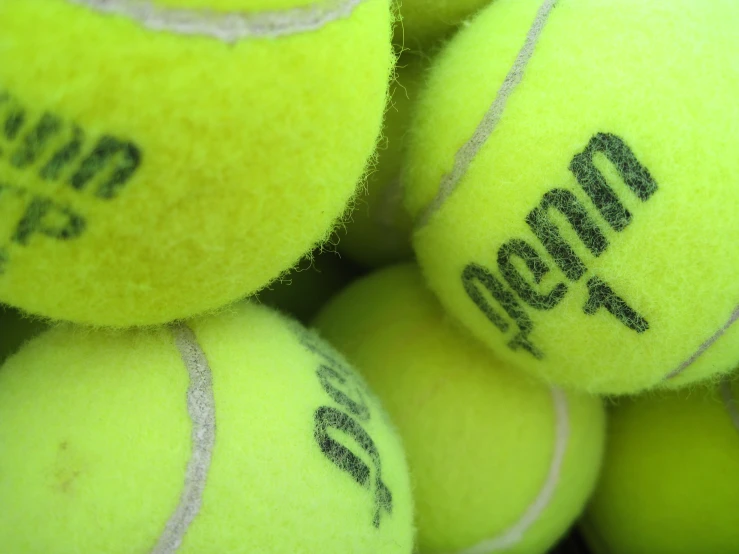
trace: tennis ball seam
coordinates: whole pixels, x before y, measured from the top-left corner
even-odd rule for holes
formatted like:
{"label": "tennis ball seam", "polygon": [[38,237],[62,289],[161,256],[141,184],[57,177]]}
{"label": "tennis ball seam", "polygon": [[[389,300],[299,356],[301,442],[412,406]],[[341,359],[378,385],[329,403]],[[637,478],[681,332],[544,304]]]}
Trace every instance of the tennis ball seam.
{"label": "tennis ball seam", "polygon": [[666,376],[665,380],[673,379],[682,373],[691,365],[704,353],[722,336],[729,330],[731,326],[739,320],[739,304],[737,304],[726,323],[720,328],[709,338],[696,349],[695,352],[680,365]]}
{"label": "tennis ball seam", "polygon": [[507,550],[513,547],[523,539],[526,533],[539,519],[551,502],[556,492],[563,466],[570,434],[570,426],[568,404],[566,394],[560,389],[556,387],[550,387],[556,420],[555,425],[555,438],[553,452],[545,482],[534,499],[516,522],[497,536],[482,541],[470,548],[462,550],[456,554],[488,554]]}
{"label": "tennis ball seam", "polygon": [[189,376],[189,383],[187,393],[187,407],[192,425],[191,434],[192,448],[185,472],[184,486],[178,505],[166,524],[152,554],[167,554],[176,552],[181,545],[187,532],[200,510],[215,446],[216,422],[215,401],[212,373],[207,359],[193,331],[185,325],[178,325],[172,329],[176,346]]}
{"label": "tennis ball seam", "polygon": [[283,10],[267,11],[218,13],[210,10],[194,9],[175,9],[155,6],[150,1],[132,0],[66,0],[71,3],[83,6],[102,13],[126,17],[139,23],[150,30],[176,33],[182,35],[205,36],[217,39],[227,43],[233,43],[246,38],[274,38],[316,31],[333,22],[350,17],[358,6],[369,0],[323,0],[307,6],[299,6]]}
{"label": "tennis ball seam", "polygon": [[431,218],[454,192],[467,172],[472,162],[500,122],[508,100],[522,80],[527,66],[535,51],[536,44],[542,32],[550,14],[558,0],[546,0],[541,5],[528,32],[524,43],[492,103],[470,138],[455,154],[454,164],[451,171],[443,176],[436,195],[429,205],[420,212],[415,229],[416,232],[427,224]]}

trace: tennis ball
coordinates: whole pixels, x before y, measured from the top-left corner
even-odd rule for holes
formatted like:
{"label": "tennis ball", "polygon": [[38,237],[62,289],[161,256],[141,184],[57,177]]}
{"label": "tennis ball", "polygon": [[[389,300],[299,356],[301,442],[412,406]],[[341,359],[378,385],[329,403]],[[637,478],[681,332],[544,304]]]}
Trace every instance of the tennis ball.
{"label": "tennis ball", "polygon": [[445,37],[455,30],[460,23],[479,9],[491,2],[491,0],[401,0],[400,5],[401,22],[395,26],[395,42],[415,50],[423,50],[431,46],[436,41]]}
{"label": "tennis ball", "polygon": [[599,399],[550,387],[494,359],[486,349],[450,321],[424,284],[418,268],[410,264],[384,269],[350,285],[326,306],[315,321],[321,333],[354,363],[383,402],[403,439],[410,467],[416,515],[418,551],[422,554],[448,553],[487,554],[491,552],[544,553],[564,534],[581,512],[597,478],[604,441],[604,412]]}
{"label": "tennis ball", "polygon": [[581,527],[595,553],[602,554],[692,554],[698,552],[724,553],[735,552],[739,541],[739,514],[732,509],[739,494],[739,412],[737,408],[737,380],[727,380],[709,387],[694,387],[689,391],[663,391],[633,399],[622,399],[611,411],[603,471]]}
{"label": "tennis ball", "polygon": [[328,238],[362,176],[380,132],[393,56],[390,37],[392,18],[388,0],[27,0],[6,0],[0,3],[0,238],[0,300],[33,313],[87,324],[117,326],[156,324],[208,311],[257,291],[292,266],[316,244]]}
{"label": "tennis ball", "polygon": [[448,311],[502,358],[560,386],[607,394],[629,393],[652,387],[679,387],[731,370],[739,359],[739,227],[739,162],[734,145],[739,143],[739,57],[739,4],[730,0],[678,0],[671,2],[559,0],[497,0],[455,37],[437,60],[419,101],[410,136],[404,177],[406,203],[414,219],[414,248],[428,283]]}
{"label": "tennis ball", "polygon": [[344,228],[339,230],[338,249],[348,257],[365,266],[376,267],[410,259],[413,255],[411,244],[412,222],[403,204],[403,190],[401,180],[401,167],[404,154],[405,137],[410,123],[413,104],[422,83],[426,61],[419,57],[406,53],[399,59],[396,79],[390,103],[387,109],[382,141],[379,146],[377,164],[374,172],[369,176],[366,187],[353,203],[354,207],[348,218]]}
{"label": "tennis ball", "polygon": [[245,304],[226,313],[170,328],[109,332],[60,326],[28,343],[0,371],[0,496],[9,507],[0,519],[0,543],[6,552],[42,553],[53,552],[251,553],[408,554],[412,547],[412,506],[407,468],[400,441],[377,400],[359,376],[331,348],[305,329],[264,307]]}
{"label": "tennis ball", "polygon": [[297,267],[258,293],[254,300],[293,316],[300,321],[305,323],[309,322],[332,296],[352,279],[355,268],[341,260],[335,252],[323,251],[303,259]]}
{"label": "tennis ball", "polygon": [[8,306],[0,304],[0,365],[8,357],[12,354],[27,340],[38,334],[47,327],[47,323],[39,319],[30,317]]}

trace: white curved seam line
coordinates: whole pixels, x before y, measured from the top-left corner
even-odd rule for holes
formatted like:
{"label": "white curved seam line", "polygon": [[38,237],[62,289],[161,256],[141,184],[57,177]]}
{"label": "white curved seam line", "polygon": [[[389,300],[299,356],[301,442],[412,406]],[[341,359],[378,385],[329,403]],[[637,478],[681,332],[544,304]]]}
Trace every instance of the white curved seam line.
{"label": "white curved seam line", "polygon": [[732,392],[730,379],[727,377],[720,382],[720,391],[723,402],[729,414],[735,428],[739,433],[739,407],[737,406],[737,402]]}
{"label": "white curved seam line", "polygon": [[191,435],[192,449],[186,468],[184,485],[178,505],[166,524],[165,528],[151,554],[172,554],[178,551],[190,526],[200,511],[215,444],[216,420],[212,373],[205,355],[201,348],[193,331],[185,325],[177,325],[172,330],[176,345],[189,376],[189,386],[187,392],[187,406],[192,425]]}
{"label": "white curved seam line", "polygon": [[570,427],[567,398],[564,391],[552,386],[551,390],[556,420],[554,450],[546,480],[538,495],[525,511],[523,515],[514,525],[497,537],[485,540],[470,548],[456,554],[488,554],[509,549],[523,539],[524,535],[539,519],[554,497],[561,474],[570,434]]}
{"label": "white curved seam line", "polygon": [[671,379],[679,375],[691,365],[704,353],[723,335],[728,331],[731,326],[739,320],[739,304],[734,309],[726,323],[713,334],[710,338],[700,345],[696,351],[685,361],[677,368],[668,374],[665,378],[665,380]]}
{"label": "white curved seam line", "polygon": [[442,207],[444,203],[454,192],[466,174],[472,162],[500,122],[508,100],[522,80],[524,74],[529,62],[533,55],[538,41],[551,12],[558,0],[545,0],[540,6],[533,23],[529,30],[524,44],[519,52],[515,61],[505,78],[492,104],[478,125],[473,135],[456,153],[452,171],[443,177],[436,196],[419,217],[416,230],[425,226],[433,215]]}
{"label": "white curved seam line", "polygon": [[350,17],[359,5],[370,0],[322,0],[312,5],[289,8],[283,10],[248,12],[217,12],[212,10],[168,8],[154,5],[150,0],[66,0],[70,3],[80,5],[101,13],[121,16],[137,22],[144,27],[154,31],[161,31],[184,35],[209,37],[231,44],[243,39],[254,38],[274,38],[316,31],[333,22]]}

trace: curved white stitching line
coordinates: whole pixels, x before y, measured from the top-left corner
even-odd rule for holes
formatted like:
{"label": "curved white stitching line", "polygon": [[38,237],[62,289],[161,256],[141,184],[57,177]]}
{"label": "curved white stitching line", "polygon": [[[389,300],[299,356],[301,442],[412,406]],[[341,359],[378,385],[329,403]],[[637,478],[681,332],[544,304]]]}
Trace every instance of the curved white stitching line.
{"label": "curved white stitching line", "polygon": [[369,0],[322,0],[312,5],[295,7],[277,11],[239,12],[222,13],[211,10],[182,9],[157,7],[149,0],[66,0],[71,3],[81,5],[98,12],[123,16],[136,21],[146,28],[156,31],[164,31],[184,35],[207,36],[228,43],[233,43],[246,38],[273,38],[318,30],[332,22],[350,17],[357,6]]}
{"label": "curved white stitching line", "polygon": [[730,379],[728,378],[723,378],[720,384],[720,393],[725,406],[729,414],[733,424],[737,431],[739,431],[739,408],[736,399],[733,394]]}
{"label": "curved white stitching line", "polygon": [[521,518],[511,527],[495,538],[485,540],[470,548],[456,554],[487,554],[508,549],[522,540],[524,535],[529,528],[536,523],[553,498],[559,481],[570,435],[570,428],[567,399],[565,393],[560,389],[552,387],[551,391],[556,419],[554,450],[547,477],[545,482],[534,501],[528,507]]}
{"label": "curved white stitching line", "polygon": [[539,38],[551,12],[558,0],[545,0],[541,5],[538,11],[524,43],[513,65],[506,76],[492,104],[478,125],[473,135],[457,152],[452,170],[443,177],[436,196],[421,214],[416,225],[416,230],[425,226],[433,215],[441,208],[444,203],[454,192],[469,169],[470,165],[499,123],[505,109],[508,100],[522,80],[525,70],[534,52]]}
{"label": "curved white stitching line", "polygon": [[189,375],[190,382],[187,392],[187,402],[188,412],[192,422],[191,438],[192,442],[192,452],[186,468],[184,487],[177,507],[167,523],[164,530],[151,554],[173,554],[179,549],[190,526],[200,511],[204,491],[214,449],[216,428],[215,402],[211,369],[193,331],[184,325],[179,325],[172,329],[176,345]]}
{"label": "curved white stitching line", "polygon": [[731,326],[739,320],[739,304],[734,309],[727,322],[719,329],[707,340],[699,346],[697,350],[685,361],[677,368],[668,374],[664,379],[667,380],[671,379],[679,375],[691,365],[711,346],[724,334],[728,331]]}

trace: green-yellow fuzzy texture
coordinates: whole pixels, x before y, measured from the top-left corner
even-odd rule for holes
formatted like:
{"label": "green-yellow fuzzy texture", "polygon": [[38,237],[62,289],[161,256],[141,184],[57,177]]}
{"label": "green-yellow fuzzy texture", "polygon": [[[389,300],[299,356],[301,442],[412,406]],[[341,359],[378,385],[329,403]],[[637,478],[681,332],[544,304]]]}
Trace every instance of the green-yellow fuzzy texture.
{"label": "green-yellow fuzzy texture", "polygon": [[[356,366],[381,399],[399,429],[408,456],[415,501],[418,551],[422,554],[459,552],[490,538],[500,536],[522,519],[545,485],[555,449],[555,417],[552,392],[547,386],[498,362],[476,340],[454,326],[426,286],[416,265],[401,265],[383,269],[349,286],[328,304],[315,321],[320,332]],[[495,552],[545,553],[578,517],[595,483],[602,455],[605,419],[601,402],[593,396],[566,394],[569,431],[563,463],[552,498],[531,525],[507,547]]]}
{"label": "green-yellow fuzzy texture", "polygon": [[[296,32],[287,36],[243,38],[232,43],[210,37],[149,29],[127,17],[106,13],[66,0],[6,0],[0,4],[0,184],[0,301],[46,316],[97,325],[124,326],[162,323],[214,309],[258,290],[295,263],[316,244],[326,239],[361,179],[380,132],[393,56],[390,41],[392,17],[388,0],[361,0],[350,14],[313,31]],[[247,19],[268,10],[278,14],[309,3],[302,1],[211,0],[154,2],[156,7],[194,10],[207,23],[218,22],[218,12],[234,11]],[[108,159],[98,155],[107,144]]]}
{"label": "green-yellow fuzzy texture", "polygon": [[401,171],[405,150],[405,140],[417,94],[423,83],[424,71],[428,63],[422,58],[405,53],[398,61],[397,77],[390,102],[386,112],[382,139],[378,150],[377,165],[367,181],[366,187],[354,202],[355,206],[348,218],[344,228],[339,234],[338,248],[352,259],[366,266],[375,267],[410,259],[413,254],[411,244],[412,221],[403,204],[403,189],[401,181]]}
{"label": "green-yellow fuzzy texture", "polygon": [[489,4],[492,0],[399,0],[400,7],[401,21],[396,25],[394,41],[413,50],[424,49],[453,32],[462,21],[484,6]]}
{"label": "green-yellow fuzzy texture", "polygon": [[14,353],[24,342],[36,335],[46,328],[47,324],[45,321],[30,317],[8,306],[0,304],[0,365],[8,357]]}
{"label": "green-yellow fuzzy texture", "polygon": [[[520,82],[508,97],[498,123],[442,206],[423,225],[420,221],[460,152],[492,105],[533,24],[542,0],[497,0],[455,38],[438,58],[419,101],[409,143],[405,177],[407,207],[417,222],[413,245],[426,279],[447,310],[504,359],[554,383],[600,393],[629,393],[656,386],[679,387],[731,370],[739,358],[739,324],[730,325],[739,307],[739,162],[734,145],[739,144],[739,57],[739,4],[731,0],[658,2],[597,0],[562,0],[556,3],[540,35]],[[599,180],[614,194],[616,202],[596,194],[603,207],[599,210],[575,175],[578,170],[589,187]],[[552,240],[557,233],[572,252],[546,247],[526,219],[531,216],[535,224],[551,224],[542,234]],[[630,160],[615,148],[587,150],[603,134],[618,138],[632,156]],[[604,284],[612,291],[610,308],[591,301],[588,284]],[[565,208],[590,242],[599,232],[606,243],[602,251],[589,249],[563,214]],[[643,201],[624,182],[624,178],[646,183],[645,169],[656,187]],[[463,273],[470,269],[485,278],[468,280],[487,314],[477,306],[463,284]],[[500,252],[523,243],[532,248],[527,255],[500,259]],[[560,267],[574,257],[582,263],[583,273],[569,277]],[[553,195],[575,200],[558,212],[556,205],[537,211]],[[618,231],[606,220],[628,211],[631,221]],[[566,292],[549,306],[530,297],[556,297],[557,290]],[[491,295],[498,282],[500,302]],[[540,359],[521,346],[527,342]],[[719,337],[701,356],[703,346]],[[505,266],[515,278],[503,277]],[[678,377],[666,377],[684,366]],[[536,266],[535,274],[523,262]]]}
{"label": "green-yellow fuzzy texture", "polygon": [[[612,411],[602,474],[582,526],[589,543],[597,554],[693,554],[697,552],[724,553],[735,552],[739,541],[739,515],[733,507],[739,494],[739,415],[736,411],[737,384],[735,379],[723,392],[719,386],[693,388],[689,391],[672,391],[621,401]],[[725,393],[732,403],[726,405]]]}
{"label": "green-yellow fuzzy texture", "polygon": [[[212,374],[216,427],[214,448],[200,509],[177,552],[198,554],[207,552],[295,554],[409,554],[412,548],[412,504],[407,466],[401,444],[382,407],[359,376],[313,334],[268,308],[247,304],[228,312],[189,323],[208,362]],[[187,405],[188,373],[169,328],[108,332],[61,326],[34,339],[0,369],[0,496],[8,507],[0,521],[0,541],[4,552],[32,554],[86,552],[114,553],[151,552],[180,500],[191,450],[191,425]],[[368,434],[377,451],[374,455],[342,430],[329,427],[329,436],[358,457],[360,464],[343,469],[321,450],[315,425],[317,411],[324,406],[346,413]],[[375,487],[381,479],[392,494],[392,512],[381,508],[378,528],[373,523],[376,506]],[[365,405],[368,411],[363,420],[346,409],[350,398]],[[352,471],[362,465],[370,470],[363,483]]]}

